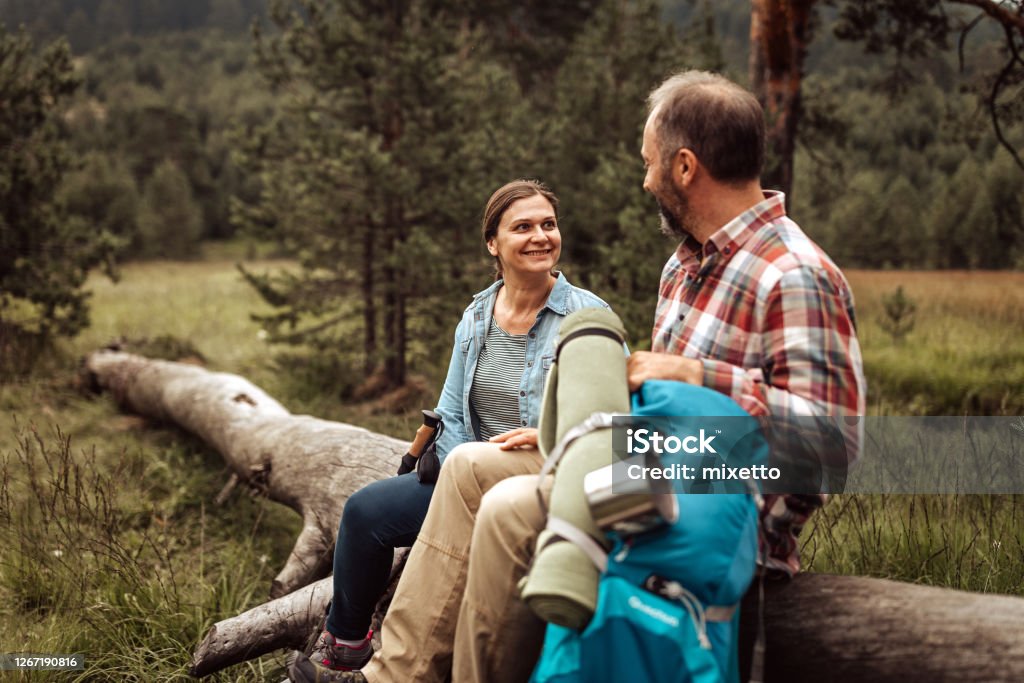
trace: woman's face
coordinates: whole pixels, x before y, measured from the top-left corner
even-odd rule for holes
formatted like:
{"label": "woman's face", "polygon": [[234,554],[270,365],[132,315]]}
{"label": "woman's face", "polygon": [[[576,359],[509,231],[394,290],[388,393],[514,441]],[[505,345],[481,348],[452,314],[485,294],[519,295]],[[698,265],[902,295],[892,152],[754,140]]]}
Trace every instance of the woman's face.
{"label": "woman's face", "polygon": [[499,259],[506,277],[510,274],[528,274],[551,271],[557,264],[560,254],[561,240],[554,209],[549,201],[540,194],[514,201],[501,217],[496,235],[487,244],[488,251]]}

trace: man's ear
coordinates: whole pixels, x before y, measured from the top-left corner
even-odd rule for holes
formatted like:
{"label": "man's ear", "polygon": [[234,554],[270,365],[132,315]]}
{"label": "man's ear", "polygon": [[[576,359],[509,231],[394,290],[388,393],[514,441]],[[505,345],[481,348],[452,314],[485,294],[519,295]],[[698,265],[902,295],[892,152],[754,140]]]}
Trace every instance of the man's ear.
{"label": "man's ear", "polygon": [[672,182],[680,189],[686,189],[695,181],[699,163],[695,154],[689,149],[684,147],[677,150],[676,154],[673,160],[671,178]]}

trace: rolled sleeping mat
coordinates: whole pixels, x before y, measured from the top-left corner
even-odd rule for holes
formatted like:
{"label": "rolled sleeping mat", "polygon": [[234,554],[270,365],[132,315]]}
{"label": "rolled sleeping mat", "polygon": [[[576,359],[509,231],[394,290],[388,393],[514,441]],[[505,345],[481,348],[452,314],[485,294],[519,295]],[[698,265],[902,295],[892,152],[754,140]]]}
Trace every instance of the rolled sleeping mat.
{"label": "rolled sleeping mat", "polygon": [[596,607],[599,573],[593,560],[581,547],[549,527],[571,525],[608,550],[609,543],[592,518],[584,492],[583,481],[586,474],[611,463],[613,451],[610,421],[598,426],[587,420],[597,413],[629,415],[630,404],[623,344],[625,330],[619,317],[606,308],[586,308],[567,316],[560,328],[557,356],[546,381],[539,425],[539,447],[546,459],[545,472],[553,465],[552,456],[560,454],[548,506],[549,526],[539,536],[531,569],[520,584],[522,600],[543,620],[571,628],[581,629],[590,621]]}

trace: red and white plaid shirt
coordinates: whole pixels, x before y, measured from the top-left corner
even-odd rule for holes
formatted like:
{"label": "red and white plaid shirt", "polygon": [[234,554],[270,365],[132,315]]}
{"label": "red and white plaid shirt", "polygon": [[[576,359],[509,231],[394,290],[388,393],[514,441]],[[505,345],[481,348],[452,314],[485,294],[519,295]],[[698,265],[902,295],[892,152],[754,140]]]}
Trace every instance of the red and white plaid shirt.
{"label": "red and white plaid shirt", "polygon": [[[754,417],[786,418],[804,416],[843,418],[865,415],[865,386],[860,349],[856,339],[852,291],[838,267],[785,213],[784,194],[766,190],[765,199],[722,227],[702,246],[689,236],[669,259],[663,271],[652,339],[652,350],[703,360],[704,385],[729,396]],[[766,495],[762,522],[768,545],[768,567],[791,574],[800,570],[797,537],[810,515],[825,502],[826,495]],[[859,453],[862,420],[840,420],[849,462]]]}

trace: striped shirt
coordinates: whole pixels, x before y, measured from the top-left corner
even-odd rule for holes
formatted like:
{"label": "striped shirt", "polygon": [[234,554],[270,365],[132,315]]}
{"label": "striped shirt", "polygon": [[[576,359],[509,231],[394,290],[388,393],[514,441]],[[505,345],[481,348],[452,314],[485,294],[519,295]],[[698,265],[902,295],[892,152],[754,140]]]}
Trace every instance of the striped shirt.
{"label": "striped shirt", "polygon": [[527,334],[513,335],[500,328],[492,316],[474,373],[470,393],[470,405],[478,419],[481,439],[485,441],[501,433],[520,427],[519,387],[525,367]]}
{"label": "striped shirt", "polygon": [[[765,191],[765,199],[722,227],[703,246],[688,236],[663,269],[652,339],[652,351],[677,354],[703,360],[704,385],[729,396],[754,417],[828,416],[833,418],[865,415],[865,387],[860,350],[855,331],[852,292],[843,274],[825,253],[785,214],[784,194]],[[797,536],[810,515],[825,502],[825,495],[767,496],[761,518],[768,546],[768,567],[791,574],[800,570]],[[846,461],[857,458],[862,423],[858,420],[840,420],[846,443]]]}

